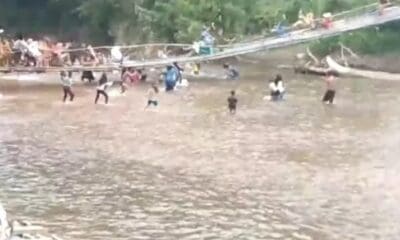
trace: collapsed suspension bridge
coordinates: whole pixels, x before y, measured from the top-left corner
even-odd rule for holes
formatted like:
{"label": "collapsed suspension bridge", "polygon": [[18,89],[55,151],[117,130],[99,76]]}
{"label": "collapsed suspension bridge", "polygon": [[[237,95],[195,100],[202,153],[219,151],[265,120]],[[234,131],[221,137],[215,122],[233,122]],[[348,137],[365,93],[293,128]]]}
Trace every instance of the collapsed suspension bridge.
{"label": "collapsed suspension bridge", "polygon": [[[145,60],[132,60],[119,63],[94,66],[74,66],[52,67],[12,67],[0,68],[0,72],[37,72],[58,71],[62,70],[75,71],[91,70],[94,71],[109,71],[118,70],[124,67],[135,67],[139,68],[152,67],[161,67],[175,62],[182,63],[191,63],[218,60],[246,54],[289,46],[331,37],[364,28],[381,25],[387,23],[400,20],[400,7],[395,5],[385,9],[383,16],[377,13],[377,4],[368,5],[341,13],[335,15],[332,28],[326,29],[321,28],[288,32],[285,36],[277,37],[279,36],[266,37],[256,40],[228,45],[223,46],[219,46],[222,50],[214,54],[198,56],[189,56],[187,57],[177,56],[165,58],[157,58]],[[165,47],[169,46],[178,47],[189,47],[192,45],[186,44],[144,44],[146,45],[124,46],[120,48],[130,49],[152,47]],[[98,47],[93,49],[101,50],[111,49],[111,47]],[[84,49],[76,49],[74,50],[68,50],[68,52],[81,51]]]}

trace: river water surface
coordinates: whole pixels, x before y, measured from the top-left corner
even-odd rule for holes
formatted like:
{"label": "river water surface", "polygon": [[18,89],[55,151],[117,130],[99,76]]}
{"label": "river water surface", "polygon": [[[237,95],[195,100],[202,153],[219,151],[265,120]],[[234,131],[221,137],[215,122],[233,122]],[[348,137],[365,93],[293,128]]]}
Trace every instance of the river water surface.
{"label": "river water surface", "polygon": [[[357,79],[339,79],[337,103],[333,106],[326,106],[319,102],[325,88],[321,79],[284,73],[288,90],[287,101],[275,104],[263,100],[267,84],[263,66],[248,66],[240,82],[197,80],[188,89],[172,94],[161,93],[159,109],[143,111],[146,87],[132,88],[126,96],[113,96],[109,106],[93,104],[94,92],[93,87],[76,86],[76,103],[63,105],[60,101],[61,90],[59,86],[18,86],[13,83],[1,83],[0,116],[0,198],[12,217],[37,222],[64,239],[273,239],[296,240],[371,239],[398,240],[400,235],[400,175],[400,130],[399,83]],[[236,89],[239,100],[238,114],[234,116],[227,114],[226,99],[231,89]]]}

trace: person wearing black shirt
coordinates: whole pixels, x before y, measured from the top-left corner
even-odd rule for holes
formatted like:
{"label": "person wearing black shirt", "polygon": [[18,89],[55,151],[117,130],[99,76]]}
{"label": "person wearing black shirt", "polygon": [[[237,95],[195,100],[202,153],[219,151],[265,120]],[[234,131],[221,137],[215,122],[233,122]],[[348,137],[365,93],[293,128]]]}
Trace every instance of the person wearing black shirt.
{"label": "person wearing black shirt", "polygon": [[228,107],[231,114],[235,114],[236,112],[237,104],[238,100],[235,95],[235,91],[232,90],[231,93],[230,97],[228,99]]}

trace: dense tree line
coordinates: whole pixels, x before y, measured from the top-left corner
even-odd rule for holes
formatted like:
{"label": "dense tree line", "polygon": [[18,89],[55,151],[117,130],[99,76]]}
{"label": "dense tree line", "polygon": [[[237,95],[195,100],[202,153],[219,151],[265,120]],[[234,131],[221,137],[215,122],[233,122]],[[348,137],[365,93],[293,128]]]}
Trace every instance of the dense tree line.
{"label": "dense tree line", "polygon": [[[299,10],[306,12],[312,11],[317,17],[326,12],[338,12],[377,1],[373,0],[287,0],[283,1],[271,0],[253,0],[249,1],[237,0],[78,0],[0,0],[0,24],[12,32],[21,32],[34,35],[47,34],[68,40],[85,40],[97,43],[108,43],[117,42],[122,43],[145,42],[191,42],[198,38],[203,25],[214,26],[213,30],[220,42],[229,39],[239,40],[249,36],[263,34],[269,31],[276,23],[284,21],[291,23],[297,20]],[[395,42],[400,35],[399,24],[393,24],[377,29],[368,29],[313,45],[315,49],[321,52],[328,50],[340,40],[355,48],[365,52],[378,52],[384,50],[389,46],[397,47]],[[387,43],[384,47],[379,47],[381,42]]]}

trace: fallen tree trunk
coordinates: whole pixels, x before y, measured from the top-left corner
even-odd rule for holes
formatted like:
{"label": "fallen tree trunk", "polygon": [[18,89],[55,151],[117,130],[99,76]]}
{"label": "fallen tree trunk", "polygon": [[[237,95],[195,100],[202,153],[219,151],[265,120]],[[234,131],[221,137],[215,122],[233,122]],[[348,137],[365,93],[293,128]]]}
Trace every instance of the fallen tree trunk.
{"label": "fallen tree trunk", "polygon": [[361,70],[348,67],[345,67],[337,63],[332,57],[328,56],[327,56],[326,60],[329,67],[331,69],[339,73],[344,75],[362,77],[366,78],[377,79],[395,81],[400,81],[400,74],[396,74],[392,73],[377,71]]}
{"label": "fallen tree trunk", "polygon": [[311,66],[298,66],[294,68],[295,73],[305,74],[309,74],[321,76],[325,76],[329,70],[328,68],[317,67]]}

